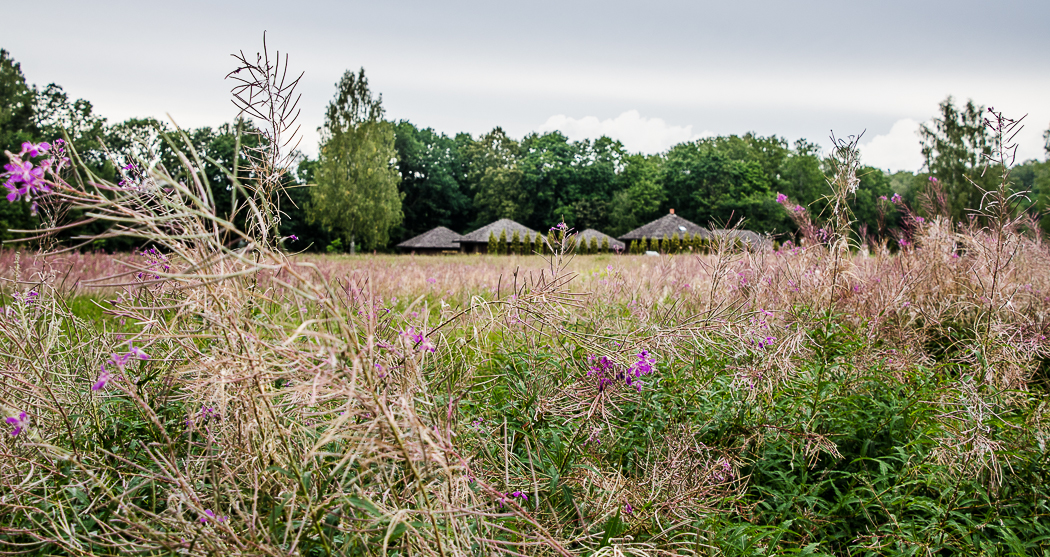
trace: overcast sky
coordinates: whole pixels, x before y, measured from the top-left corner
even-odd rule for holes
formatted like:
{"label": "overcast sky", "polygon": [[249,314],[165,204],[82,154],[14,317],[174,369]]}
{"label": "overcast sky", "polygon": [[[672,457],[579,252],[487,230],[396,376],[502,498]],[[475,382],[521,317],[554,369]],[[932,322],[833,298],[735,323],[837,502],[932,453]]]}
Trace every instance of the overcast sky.
{"label": "overcast sky", "polygon": [[522,2],[467,1],[441,2],[271,1],[238,2],[186,0],[175,2],[56,0],[47,2],[8,4],[0,46],[10,51],[31,84],[60,83],[72,97],[89,99],[108,121],[169,114],[184,128],[220,124],[236,116],[224,77],[235,65],[229,53],[259,51],[265,29],[269,48],[289,54],[291,67],[306,73],[301,83],[303,151],[317,153],[317,128],[343,71],[364,67],[373,90],[382,93],[387,116],[452,134],[462,131],[478,136],[499,125],[515,138],[534,131],[560,130],[573,139],[611,135],[632,151],[657,152],[679,142],[707,135],[755,133],[829,144],[828,135],[845,136],[865,131],[861,154],[866,164],[893,170],[918,170],[922,163],[916,129],[937,114],[937,104],[948,95],[1003,110],[1009,116],[1028,115],[1017,158],[1044,158],[1042,134],[1050,125],[1050,3],[1046,1],[903,0],[858,2],[813,0],[589,2],[567,0]]}

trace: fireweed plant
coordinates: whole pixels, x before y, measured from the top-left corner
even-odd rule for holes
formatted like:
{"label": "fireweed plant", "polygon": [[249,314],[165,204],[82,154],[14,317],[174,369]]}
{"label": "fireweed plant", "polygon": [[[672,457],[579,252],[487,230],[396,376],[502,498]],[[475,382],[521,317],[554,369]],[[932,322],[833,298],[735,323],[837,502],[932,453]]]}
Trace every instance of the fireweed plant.
{"label": "fireweed plant", "polygon": [[[286,135],[249,154],[254,184],[234,180],[237,219],[217,217],[201,158],[180,133],[164,138],[182,155],[179,169],[123,160],[122,184],[93,177],[67,143],[68,163],[41,163],[58,142],[22,148],[4,178],[17,203],[38,203],[38,211],[109,223],[107,234],[137,237],[143,246],[132,256],[4,252],[0,406],[7,430],[0,445],[0,551],[44,555],[494,555],[1041,554],[1047,550],[1047,310],[1050,306],[1050,251],[1016,213],[988,202],[977,225],[956,227],[937,213],[935,194],[927,210],[885,199],[885,210],[905,211],[906,228],[868,244],[850,230],[846,203],[856,176],[856,141],[839,142],[827,216],[778,198],[799,223],[802,242],[749,250],[716,239],[709,254],[575,256],[573,230],[554,226],[541,255],[425,257],[289,257],[275,240],[280,208],[268,204],[279,191],[294,122],[294,90],[265,50],[256,57],[238,55],[236,99],[261,128]],[[994,113],[990,125],[1009,125]]]}

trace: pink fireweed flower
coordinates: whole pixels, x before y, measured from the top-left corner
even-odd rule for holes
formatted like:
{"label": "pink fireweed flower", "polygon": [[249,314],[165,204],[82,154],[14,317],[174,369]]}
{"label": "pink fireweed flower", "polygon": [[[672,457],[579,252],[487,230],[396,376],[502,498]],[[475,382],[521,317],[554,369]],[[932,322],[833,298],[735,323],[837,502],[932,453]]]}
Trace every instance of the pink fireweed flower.
{"label": "pink fireweed flower", "polygon": [[527,495],[523,492],[519,490],[516,490],[510,494],[510,497],[515,498],[520,498],[524,501],[527,501],[528,499]]}
{"label": "pink fireweed flower", "polygon": [[30,196],[33,192],[44,191],[50,191],[43,179],[47,165],[34,166],[32,162],[20,160],[12,156],[12,162],[4,166],[4,175],[8,178],[4,185],[9,191],[7,198],[10,202],[15,202],[23,196]]}
{"label": "pink fireweed flower", "polygon": [[902,198],[899,193],[894,193],[890,200],[893,203],[898,204],[902,202]]}
{"label": "pink fireweed flower", "polygon": [[931,176],[929,177],[929,181],[933,183],[937,183],[938,181],[937,177]]}
{"label": "pink fireweed flower", "polygon": [[[129,361],[136,359],[143,360],[148,360],[150,356],[136,346],[131,342],[129,342],[129,352],[122,354],[111,354],[110,359],[106,362],[117,368],[117,370],[122,371]],[[114,379],[113,373],[106,369],[106,365],[102,364],[99,379],[90,387],[94,391],[103,389],[108,383]]]}
{"label": "pink fireweed flower", "polygon": [[436,351],[436,346],[427,338],[421,333],[416,333],[412,327],[402,331],[401,335],[412,342],[419,351],[427,351],[433,353]]}
{"label": "pink fireweed flower", "polygon": [[787,196],[783,194],[778,192],[776,198],[777,203],[782,204],[786,203],[788,201],[788,197]]}
{"label": "pink fireweed flower", "polygon": [[13,426],[14,428],[11,432],[11,436],[17,436],[29,425],[29,419],[26,412],[22,411],[17,418],[15,417],[10,417],[6,418],[6,423]]}
{"label": "pink fireweed flower", "polygon": [[626,376],[625,381],[628,386],[634,386],[640,393],[642,386],[641,377],[648,375],[652,372],[655,359],[651,357],[647,350],[642,350],[635,356],[639,359],[629,367]]}
{"label": "pink fireweed flower", "polygon": [[129,351],[127,354],[130,360],[130,357],[137,358],[141,360],[149,360],[149,355],[144,352],[140,349],[129,342]]}
{"label": "pink fireweed flower", "polygon": [[632,514],[633,512],[633,508],[630,503],[627,503],[624,507],[624,513],[627,514]]}
{"label": "pink fireweed flower", "polygon": [[99,377],[97,381],[92,385],[91,390],[96,391],[103,389],[112,379],[111,373],[106,369],[105,364],[101,364],[101,372]]}
{"label": "pink fireweed flower", "polygon": [[36,157],[46,153],[52,146],[46,142],[42,142],[38,144],[33,144],[29,142],[24,142],[22,145],[22,149],[20,156],[30,155],[28,157]]}
{"label": "pink fireweed flower", "polygon": [[588,357],[588,361],[592,364],[589,368],[587,374],[588,377],[597,377],[599,392],[604,391],[605,387],[613,382],[613,373],[615,366],[614,362],[606,356],[599,357],[592,355]]}
{"label": "pink fireweed flower", "polygon": [[200,518],[200,522],[203,524],[207,523],[210,518],[220,523],[225,521],[227,517],[225,516],[217,517],[215,513],[209,509],[205,509],[204,514]]}
{"label": "pink fireweed flower", "polygon": [[794,211],[797,212],[801,212],[805,211],[805,208],[800,205],[796,205],[794,208]]}

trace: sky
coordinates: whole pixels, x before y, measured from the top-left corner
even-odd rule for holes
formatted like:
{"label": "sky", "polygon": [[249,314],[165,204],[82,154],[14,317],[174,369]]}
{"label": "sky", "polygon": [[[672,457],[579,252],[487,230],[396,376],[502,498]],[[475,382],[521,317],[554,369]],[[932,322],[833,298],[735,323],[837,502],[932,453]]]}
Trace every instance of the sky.
{"label": "sky", "polygon": [[715,135],[754,133],[830,145],[830,138],[861,134],[862,162],[882,169],[918,171],[922,165],[917,129],[938,114],[938,104],[948,97],[994,107],[1010,117],[1028,116],[1018,140],[1017,161],[1045,157],[1042,135],[1050,126],[1050,1],[894,0],[855,2],[808,0],[593,2],[571,0],[520,2],[466,1],[375,2],[302,0],[297,2],[197,0],[173,2],[54,0],[44,3],[12,3],[5,12],[25,24],[5,25],[0,44],[20,63],[28,81],[39,86],[57,82],[71,97],[88,99],[111,123],[134,117],[170,118],[182,127],[216,126],[237,116],[225,75],[236,67],[232,52],[260,52],[264,31],[269,50],[289,55],[289,68],[304,73],[300,83],[302,152],[316,155],[322,117],[343,71],[364,68],[373,92],[381,93],[387,117],[448,133],[468,132],[477,137],[499,125],[513,137],[558,130],[574,140],[609,135],[633,152],[658,153],[679,142]]}

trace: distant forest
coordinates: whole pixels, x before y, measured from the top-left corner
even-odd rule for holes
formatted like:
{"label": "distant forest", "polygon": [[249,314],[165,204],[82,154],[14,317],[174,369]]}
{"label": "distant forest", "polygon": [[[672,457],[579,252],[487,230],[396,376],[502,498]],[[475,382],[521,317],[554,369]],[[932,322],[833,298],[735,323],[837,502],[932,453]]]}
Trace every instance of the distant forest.
{"label": "distant forest", "polygon": [[[561,222],[578,230],[594,228],[616,237],[673,210],[683,217],[704,226],[736,226],[785,238],[797,233],[796,226],[777,199],[780,193],[818,218],[824,213],[828,162],[814,142],[748,133],[684,142],[654,156],[627,152],[619,141],[607,137],[573,142],[557,131],[514,139],[499,127],[478,138],[464,132],[451,136],[406,121],[385,121],[379,96],[371,94],[363,71],[346,73],[329,108],[318,159],[301,156],[287,174],[287,196],[278,201],[283,214],[279,233],[296,238],[290,250],[344,251],[355,238],[360,248],[384,250],[439,225],[463,234],[499,218],[510,218],[539,231]],[[890,240],[902,223],[896,204],[885,202],[896,194],[919,213],[930,211],[929,178],[936,175],[943,189],[943,209],[959,221],[980,204],[979,187],[998,177],[997,171],[981,175],[982,155],[997,147],[982,124],[984,108],[970,102],[959,107],[948,97],[916,141],[927,161],[922,173],[890,173],[864,166],[852,205],[858,236],[875,241]],[[5,51],[0,51],[0,148],[16,153],[23,142],[51,140],[67,132],[74,147],[101,178],[120,181],[120,165],[136,161],[178,169],[177,157],[161,136],[174,131],[170,125],[145,118],[109,124],[86,100],[71,100],[59,85],[27,85],[19,64]],[[220,164],[204,164],[219,212],[230,211],[233,188],[222,167],[232,168],[239,135],[243,149],[264,140],[262,134],[252,134],[252,122],[245,120],[183,131],[194,150]],[[1043,215],[1050,192],[1050,164],[1045,160],[1018,163],[1010,173],[1016,187],[1032,191],[1030,211],[1046,230],[1050,223]],[[26,204],[0,203],[0,239],[12,239],[8,229],[35,228],[39,223]],[[388,187],[382,220],[369,221],[370,209],[351,223],[339,221],[356,200]],[[346,166],[374,164],[389,178],[368,190],[352,191],[363,170],[346,171]],[[339,149],[380,152],[378,164],[339,154]],[[94,247],[112,250],[129,249],[128,240],[109,240]]]}

